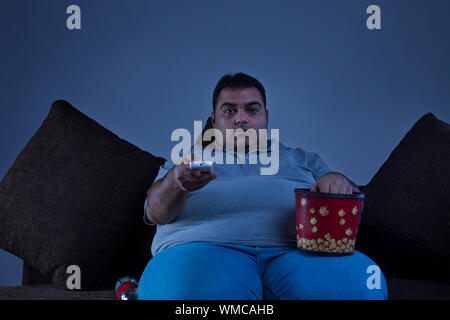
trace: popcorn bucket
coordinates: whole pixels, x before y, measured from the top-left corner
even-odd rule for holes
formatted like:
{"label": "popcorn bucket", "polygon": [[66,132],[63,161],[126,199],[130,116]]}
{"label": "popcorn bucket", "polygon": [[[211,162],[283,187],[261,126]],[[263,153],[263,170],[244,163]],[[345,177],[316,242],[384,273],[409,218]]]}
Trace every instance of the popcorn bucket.
{"label": "popcorn bucket", "polygon": [[351,255],[354,251],[357,232],[361,214],[363,207],[364,193],[342,194],[312,192],[307,189],[294,189],[296,201],[296,215],[297,247],[304,253],[320,255],[338,256],[343,255]]}

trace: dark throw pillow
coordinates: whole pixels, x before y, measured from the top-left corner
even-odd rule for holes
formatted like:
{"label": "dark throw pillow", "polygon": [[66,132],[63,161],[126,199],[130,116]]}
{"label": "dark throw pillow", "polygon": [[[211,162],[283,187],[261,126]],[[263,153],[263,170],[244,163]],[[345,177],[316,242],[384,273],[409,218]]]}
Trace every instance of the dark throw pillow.
{"label": "dark throw pillow", "polygon": [[68,277],[72,275],[74,271],[67,272],[68,265],[78,265],[81,272],[81,289],[88,289],[111,268],[111,264],[142,223],[142,212],[147,191],[165,160],[142,150],[122,139],[76,109],[67,102],[60,100],[54,102],[48,115],[40,127],[20,153],[0,184],[0,247],[23,259],[25,263],[52,280],[59,287],[65,288]]}
{"label": "dark throw pillow", "polygon": [[388,277],[446,280],[450,279],[450,215],[450,125],[438,119],[430,112],[419,119],[392,152],[387,160],[368,184],[365,190],[366,198],[356,245],[376,262]]}

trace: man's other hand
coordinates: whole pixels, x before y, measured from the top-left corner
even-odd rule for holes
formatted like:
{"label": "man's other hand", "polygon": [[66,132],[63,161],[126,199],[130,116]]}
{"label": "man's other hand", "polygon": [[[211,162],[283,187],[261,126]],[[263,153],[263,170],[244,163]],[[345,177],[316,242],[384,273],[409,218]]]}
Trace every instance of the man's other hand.
{"label": "man's other hand", "polygon": [[351,194],[354,192],[360,192],[359,188],[349,180],[343,175],[337,172],[331,172],[318,179],[311,188],[310,191],[315,192],[331,193],[342,194]]}

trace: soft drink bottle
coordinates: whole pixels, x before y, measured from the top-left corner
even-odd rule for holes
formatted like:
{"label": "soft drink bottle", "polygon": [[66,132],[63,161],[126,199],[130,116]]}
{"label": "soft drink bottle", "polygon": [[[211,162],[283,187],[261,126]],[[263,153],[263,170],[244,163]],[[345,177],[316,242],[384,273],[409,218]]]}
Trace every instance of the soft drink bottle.
{"label": "soft drink bottle", "polygon": [[120,278],[116,283],[115,289],[116,293],[116,296],[117,300],[137,300],[137,293],[138,283],[134,278],[127,276],[126,277]]}

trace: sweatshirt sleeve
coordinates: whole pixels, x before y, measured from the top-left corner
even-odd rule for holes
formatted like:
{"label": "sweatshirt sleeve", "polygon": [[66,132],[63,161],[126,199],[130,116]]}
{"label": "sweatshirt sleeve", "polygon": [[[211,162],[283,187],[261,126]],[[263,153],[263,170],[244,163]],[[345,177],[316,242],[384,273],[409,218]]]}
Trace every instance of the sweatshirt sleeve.
{"label": "sweatshirt sleeve", "polygon": [[332,171],[325,162],[317,153],[313,152],[306,152],[306,164],[313,174],[314,177],[316,181],[328,173]]}

